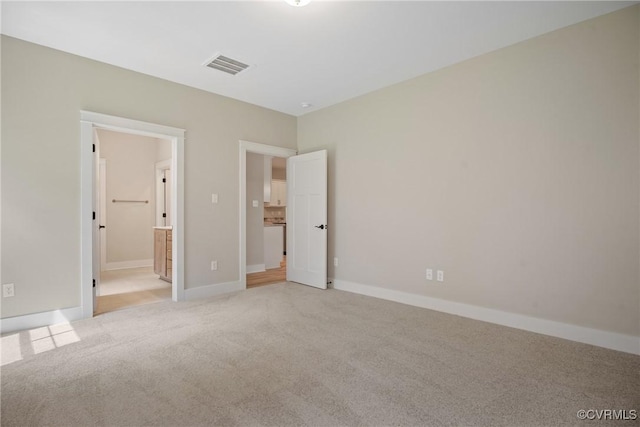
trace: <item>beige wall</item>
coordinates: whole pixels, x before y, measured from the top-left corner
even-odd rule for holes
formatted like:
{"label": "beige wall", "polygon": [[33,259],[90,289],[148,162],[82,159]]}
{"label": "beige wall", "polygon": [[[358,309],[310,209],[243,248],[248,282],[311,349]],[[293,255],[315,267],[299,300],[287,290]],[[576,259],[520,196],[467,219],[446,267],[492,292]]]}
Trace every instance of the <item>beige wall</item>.
{"label": "beige wall", "polygon": [[[2,209],[2,283],[15,283],[16,297],[2,300],[2,317],[8,317],[76,306],[80,305],[80,110],[87,110],[186,129],[185,162],[185,288],[239,280],[238,273],[239,182],[238,139],[291,148],[296,147],[296,121],[295,117],[33,44],[2,36]],[[211,204],[211,193],[219,193],[219,204]],[[210,260],[218,260],[218,271],[210,271]]]}
{"label": "beige wall", "polygon": [[272,179],[286,180],[286,169],[280,168],[273,168],[272,171]]}
{"label": "beige wall", "polygon": [[[246,250],[246,262],[248,266],[264,264],[264,218],[263,214],[264,208],[264,155],[248,152],[246,160],[246,212],[246,237],[247,241]],[[253,207],[252,201],[256,199],[259,203],[259,207]]]}
{"label": "beige wall", "polygon": [[167,160],[172,158],[172,144],[170,140],[156,138],[157,144],[156,161],[161,162],[159,161]]}
{"label": "beige wall", "polygon": [[273,157],[272,160],[272,179],[286,180],[286,168],[287,158]]}
{"label": "beige wall", "polygon": [[[107,263],[146,260],[153,260],[153,227],[155,223],[155,166],[160,139],[103,130],[98,130],[100,145],[100,157],[106,159],[106,221],[101,221],[106,227],[105,231],[107,247],[106,257]],[[123,200],[148,200],[150,203],[113,203],[112,199]]]}
{"label": "beige wall", "polygon": [[[639,8],[634,7],[572,26],[304,116],[298,119],[298,149],[302,153],[324,148],[329,149],[329,255],[339,257],[339,268],[330,267],[330,276],[344,280],[626,334],[640,335],[639,210]],[[425,268],[444,269],[445,283],[425,281]]]}
{"label": "beige wall", "polygon": [[[1,118],[3,117],[2,112],[2,70],[2,51],[3,39],[0,35],[0,261],[2,258],[2,229],[1,225],[3,220],[2,213],[2,200],[1,196],[2,190],[2,172],[1,168],[2,162],[2,141],[3,137],[2,126],[2,122]],[[1,261],[0,264],[0,285],[6,283],[3,279]],[[0,302],[0,319],[2,316],[2,306]],[[0,8],[1,11],[1,5]]]}

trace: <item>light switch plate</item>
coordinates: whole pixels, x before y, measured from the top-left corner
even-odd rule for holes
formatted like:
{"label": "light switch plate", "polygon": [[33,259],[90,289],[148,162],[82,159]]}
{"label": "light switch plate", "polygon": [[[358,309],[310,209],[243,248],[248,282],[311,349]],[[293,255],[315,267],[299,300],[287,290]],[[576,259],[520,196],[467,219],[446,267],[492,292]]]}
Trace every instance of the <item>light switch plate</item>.
{"label": "light switch plate", "polygon": [[252,202],[252,206],[255,208],[259,207],[259,201],[257,200],[253,200]]}

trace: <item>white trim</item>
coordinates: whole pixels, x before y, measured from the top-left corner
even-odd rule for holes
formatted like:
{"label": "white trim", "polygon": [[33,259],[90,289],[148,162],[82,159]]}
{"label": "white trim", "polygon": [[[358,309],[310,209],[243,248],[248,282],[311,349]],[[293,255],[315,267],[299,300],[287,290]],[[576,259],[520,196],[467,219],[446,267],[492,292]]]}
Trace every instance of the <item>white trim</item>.
{"label": "white trim", "polygon": [[257,264],[253,265],[247,265],[246,269],[246,273],[249,274],[253,273],[262,272],[266,271],[266,267],[265,264]]}
{"label": "white trim", "polygon": [[239,226],[239,273],[241,289],[246,289],[246,276],[247,272],[246,257],[246,154],[249,152],[276,157],[287,158],[297,154],[296,150],[273,146],[247,141],[239,140],[239,189],[240,193],[239,202],[239,208],[241,220]]}
{"label": "white trim", "polygon": [[435,298],[341,280],[334,280],[332,288],[339,290],[360,294],[410,305],[465,317],[542,334],[625,352],[635,354],[640,354],[640,337],[595,329],[507,312]]}
{"label": "white trim", "polygon": [[75,307],[70,308],[12,317],[0,319],[0,333],[6,333],[30,329],[78,320],[83,318],[83,311],[82,307]]}
{"label": "white trim", "polygon": [[192,300],[217,296],[223,294],[245,290],[246,284],[241,281],[237,281],[233,282],[229,282],[202,286],[185,290],[185,300],[189,301]]}
{"label": "white trim", "polygon": [[106,263],[104,270],[106,271],[126,269],[136,268],[147,267],[153,266],[154,259],[146,259],[142,260],[136,260],[116,262],[112,262]]}
{"label": "white trim", "polygon": [[82,317],[89,318],[93,316],[94,307],[92,279],[93,281],[93,220],[91,219],[93,208],[93,154],[92,147],[94,139],[94,130],[93,123],[86,121],[81,121],[81,133],[80,137],[81,153],[80,159],[81,163],[81,180],[80,184],[81,188],[81,207],[80,211],[81,225],[81,273],[80,277]]}
{"label": "white trim", "polygon": [[172,249],[174,266],[172,276],[172,301],[182,301],[185,299],[184,266],[184,173],[184,131],[182,131],[183,137],[177,137],[172,139],[172,153],[171,164],[172,174],[171,191],[172,197],[171,206],[172,230]]}
{"label": "white trim", "polygon": [[172,192],[173,244],[172,248],[174,264],[172,282],[172,301],[179,301],[184,300],[184,153],[185,130],[181,129],[86,111],[80,111],[81,147],[81,205],[80,210],[81,220],[81,297],[82,317],[87,318],[92,317],[94,308],[92,280],[93,275],[92,256],[92,236],[93,222],[91,218],[93,208],[92,199],[94,190],[92,185],[93,159],[92,145],[94,141],[93,129],[97,128],[164,139],[169,139],[172,143],[172,156],[171,160],[172,178]]}
{"label": "white trim", "polygon": [[184,138],[185,129],[183,129],[167,126],[125,118],[87,111],[81,110],[81,121],[93,123],[104,129],[120,132],[125,128],[127,133],[147,136],[155,138],[168,139],[168,137]]}

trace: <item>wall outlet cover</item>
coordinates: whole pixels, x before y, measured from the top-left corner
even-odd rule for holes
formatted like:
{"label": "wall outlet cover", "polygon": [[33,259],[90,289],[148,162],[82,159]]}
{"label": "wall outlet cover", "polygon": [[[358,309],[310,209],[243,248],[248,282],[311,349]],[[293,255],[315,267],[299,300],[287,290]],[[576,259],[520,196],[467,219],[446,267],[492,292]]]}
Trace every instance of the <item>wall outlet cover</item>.
{"label": "wall outlet cover", "polygon": [[14,284],[12,283],[8,284],[6,284],[2,285],[2,289],[3,297],[12,297],[15,295],[14,288]]}
{"label": "wall outlet cover", "polygon": [[426,280],[433,280],[433,270],[431,269],[426,269]]}

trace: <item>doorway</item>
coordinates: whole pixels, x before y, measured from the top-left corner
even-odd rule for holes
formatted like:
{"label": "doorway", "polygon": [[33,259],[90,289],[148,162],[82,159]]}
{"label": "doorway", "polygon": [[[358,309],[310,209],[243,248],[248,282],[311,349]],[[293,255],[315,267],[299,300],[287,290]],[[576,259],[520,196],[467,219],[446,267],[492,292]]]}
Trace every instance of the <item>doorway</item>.
{"label": "doorway", "polygon": [[286,205],[287,201],[286,188],[286,158],[276,157],[249,152],[246,154],[247,171],[246,180],[247,214],[246,242],[247,254],[247,274],[246,278],[247,288],[262,286],[286,281]]}
{"label": "doorway", "polygon": [[247,205],[259,206],[259,200],[247,200],[247,164],[248,152],[266,156],[287,158],[287,203],[286,221],[287,225],[287,247],[286,280],[322,289],[327,289],[327,164],[327,149],[298,155],[294,150],[260,144],[241,140],[239,144],[240,172],[240,224],[239,241],[240,251],[239,274],[241,287],[247,289]]}
{"label": "doorway", "polygon": [[[96,153],[100,160],[100,212],[98,216],[100,237],[100,265],[99,278],[96,282],[96,302],[95,313],[99,314],[145,304],[171,300],[171,280],[164,271],[158,272],[158,261],[155,257],[155,232],[166,233],[172,228],[170,212],[171,140],[104,129],[95,129]],[[160,261],[166,263],[166,256]],[[161,268],[171,268],[170,264]]]}
{"label": "doorway", "polygon": [[[184,300],[184,238],[183,234],[184,222],[183,218],[184,138],[185,130],[135,120],[85,111],[81,111],[81,223],[81,304],[84,318],[92,317],[96,308],[96,292],[99,288],[101,264],[101,230],[100,202],[100,169],[99,164],[100,143],[97,130],[102,130],[168,140],[171,155],[170,194],[170,215],[172,223],[172,236],[167,247],[171,249],[173,267],[169,273],[171,277],[171,299],[175,301]],[[106,204],[119,204],[113,200],[132,200],[124,203],[144,204],[145,198],[113,198],[107,199]],[[152,166],[151,175],[155,174]],[[124,267],[132,265],[124,263]]]}
{"label": "doorway", "polygon": [[[243,288],[286,280],[286,259],[284,255],[284,226],[286,222],[286,194],[280,197],[280,207],[274,202],[275,209],[270,213],[265,211],[265,205],[268,209],[271,205],[272,159],[277,158],[276,163],[283,166],[287,158],[296,154],[294,150],[245,141],[240,141],[240,210],[241,214],[240,233],[240,270],[239,275]],[[259,243],[256,248],[248,248],[252,252],[248,262],[247,253],[248,249],[247,244],[249,236],[261,233],[261,238],[256,239]],[[278,265],[271,263],[268,270],[264,250],[271,249],[274,253]],[[265,237],[274,239],[276,245],[280,242],[282,249],[269,245],[265,249]],[[272,223],[265,227],[265,218]],[[280,222],[277,226],[272,222]],[[258,257],[253,256],[257,251]]]}

